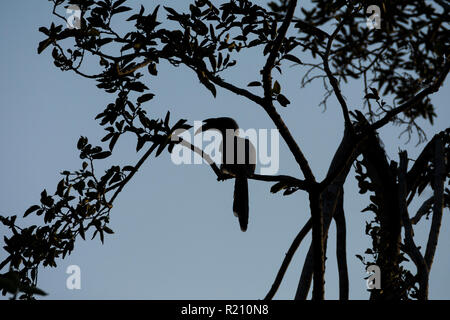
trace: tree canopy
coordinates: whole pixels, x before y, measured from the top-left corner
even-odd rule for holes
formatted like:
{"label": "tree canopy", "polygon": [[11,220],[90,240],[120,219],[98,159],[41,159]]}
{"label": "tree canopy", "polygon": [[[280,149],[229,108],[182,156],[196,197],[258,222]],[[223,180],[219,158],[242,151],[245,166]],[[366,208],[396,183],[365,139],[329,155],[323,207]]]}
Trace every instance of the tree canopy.
{"label": "tree canopy", "polygon": [[[295,298],[306,299],[313,283],[312,299],[323,299],[327,236],[332,221],[336,223],[340,299],[349,299],[349,290],[346,251],[346,222],[343,207],[345,181],[353,165],[361,194],[370,193],[370,202],[365,210],[373,212],[374,220],[363,227],[374,242],[361,260],[367,266],[375,263],[382,271],[381,290],[372,289],[372,299],[427,299],[429,275],[438,242],[443,210],[450,207],[449,176],[450,128],[427,139],[417,120],[423,118],[432,123],[437,115],[430,96],[441,88],[449,71],[448,6],[444,1],[313,1],[309,9],[296,0],[273,1],[264,6],[245,0],[230,0],[218,5],[214,1],[202,0],[192,1],[187,12],[180,12],[167,6],[132,11],[125,0],[51,0],[55,22],[38,29],[44,38],[38,45],[38,54],[51,49],[55,67],[95,81],[98,88],[115,97],[96,118],[105,131],[101,146],[96,146],[83,136],[76,142],[82,161],[80,169],[63,172],[55,192],[42,191],[39,204],[32,205],[24,214],[41,216],[44,224],[21,227],[16,224],[16,216],[0,217],[3,224],[10,229],[11,235],[4,238],[5,249],[9,255],[0,263],[0,270],[9,268],[0,278],[3,293],[26,299],[45,292],[37,288],[38,267],[55,267],[58,259],[63,259],[74,250],[77,240],[98,237],[101,241],[114,231],[108,226],[114,202],[127,184],[152,157],[171,151],[184,140],[173,138],[181,131],[193,128],[185,119],[172,119],[169,111],[163,119],[153,117],[147,108],[156,94],[144,76],[158,77],[158,66],[163,61],[171,64],[175,75],[179,66],[185,66],[214,98],[220,90],[228,91],[259,106],[276,127],[298,166],[299,176],[250,174],[248,178],[272,183],[270,193],[283,192],[286,197],[296,192],[307,192],[311,218],[299,232],[289,249],[266,299],[273,298],[296,251],[308,233],[312,231],[312,242],[304,264]],[[285,123],[280,110],[296,107],[280,83],[284,70],[294,64],[303,87],[318,79],[324,83],[323,104],[329,107],[329,98],[334,95],[346,129],[323,179],[319,181],[300,143]],[[388,125],[400,125],[409,138],[417,138],[422,151],[417,159],[410,160],[406,151],[400,151],[398,160],[389,160],[377,131]],[[135,137],[136,151],[146,150],[137,163],[124,166],[112,166],[102,175],[95,171],[95,164],[111,156],[119,139],[126,135]],[[239,70],[241,57],[248,51],[261,53],[265,61],[259,73],[251,75],[247,86],[240,86],[227,80],[228,70]],[[349,106],[342,90],[346,83],[362,82],[364,105]],[[413,228],[424,216],[432,216],[428,241],[423,247],[415,243]],[[407,207],[426,188],[432,188],[433,194],[413,217]],[[64,9],[72,4],[81,11],[79,27],[67,28]],[[366,21],[372,13],[366,9],[373,4],[380,9],[381,28],[369,28]],[[234,178],[223,173],[214,162],[210,165],[219,180]],[[119,21],[129,23],[129,32],[120,35],[115,26]],[[410,259],[417,270],[408,270],[401,263]],[[203,152],[185,142],[186,146],[204,156]]]}

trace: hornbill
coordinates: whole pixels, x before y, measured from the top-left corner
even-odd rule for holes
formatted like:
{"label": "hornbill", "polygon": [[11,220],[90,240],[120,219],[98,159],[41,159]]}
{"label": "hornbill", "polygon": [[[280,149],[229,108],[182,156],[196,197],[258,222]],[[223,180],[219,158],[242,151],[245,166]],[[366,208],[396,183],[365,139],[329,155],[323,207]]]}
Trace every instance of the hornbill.
{"label": "hornbill", "polygon": [[241,230],[245,232],[247,229],[249,213],[248,181],[247,177],[254,173],[256,164],[256,153],[254,145],[248,139],[239,137],[239,129],[238,125],[234,119],[227,117],[220,117],[207,119],[203,121],[204,124],[197,130],[195,134],[201,131],[213,130],[221,132],[222,137],[222,141],[220,145],[220,149],[222,162],[220,168],[223,173],[235,177],[235,183],[233,209],[234,214],[239,220]]}

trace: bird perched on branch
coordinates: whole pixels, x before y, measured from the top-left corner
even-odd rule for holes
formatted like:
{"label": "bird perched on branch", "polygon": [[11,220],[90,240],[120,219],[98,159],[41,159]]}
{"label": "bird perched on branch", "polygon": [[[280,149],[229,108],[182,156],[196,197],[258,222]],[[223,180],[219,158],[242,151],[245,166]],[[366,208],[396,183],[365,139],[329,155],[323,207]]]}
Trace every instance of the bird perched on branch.
{"label": "bird perched on branch", "polygon": [[220,148],[222,163],[220,167],[222,173],[232,175],[235,179],[233,210],[234,214],[239,220],[241,230],[246,232],[248,223],[249,211],[248,180],[248,176],[254,173],[256,164],[256,151],[254,146],[248,139],[239,137],[239,129],[238,125],[234,119],[227,117],[205,119],[203,126],[198,129],[195,134],[197,134],[201,131],[214,130],[220,132],[222,136],[222,140]]}

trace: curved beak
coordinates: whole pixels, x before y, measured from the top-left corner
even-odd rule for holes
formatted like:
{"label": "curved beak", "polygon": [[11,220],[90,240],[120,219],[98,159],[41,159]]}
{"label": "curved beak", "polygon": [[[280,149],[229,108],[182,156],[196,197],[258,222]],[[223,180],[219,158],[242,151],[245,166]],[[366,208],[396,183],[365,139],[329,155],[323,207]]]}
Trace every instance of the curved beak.
{"label": "curved beak", "polygon": [[195,131],[195,135],[196,135],[201,132],[203,132],[212,129],[216,129],[211,120],[213,119],[207,119],[203,121],[204,124],[199,128]]}
{"label": "curved beak", "polygon": [[194,135],[197,135],[199,133],[207,130],[206,128],[207,126],[208,125],[204,124],[196,130]]}

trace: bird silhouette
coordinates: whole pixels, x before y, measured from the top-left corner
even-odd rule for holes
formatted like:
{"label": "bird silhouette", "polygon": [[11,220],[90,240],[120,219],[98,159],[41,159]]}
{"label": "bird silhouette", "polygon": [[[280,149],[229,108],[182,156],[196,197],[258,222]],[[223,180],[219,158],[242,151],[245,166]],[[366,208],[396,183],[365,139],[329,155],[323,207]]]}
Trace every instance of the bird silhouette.
{"label": "bird silhouette", "polygon": [[249,215],[249,203],[248,180],[248,176],[254,173],[256,164],[256,151],[254,146],[249,139],[239,137],[239,128],[237,123],[234,119],[227,117],[220,117],[207,119],[203,121],[204,124],[194,133],[197,134],[201,131],[214,130],[220,132],[222,136],[222,141],[220,145],[221,158],[222,162],[220,168],[222,173],[232,175],[235,179],[233,209],[234,215],[238,217],[241,230],[245,232],[247,230]]}

